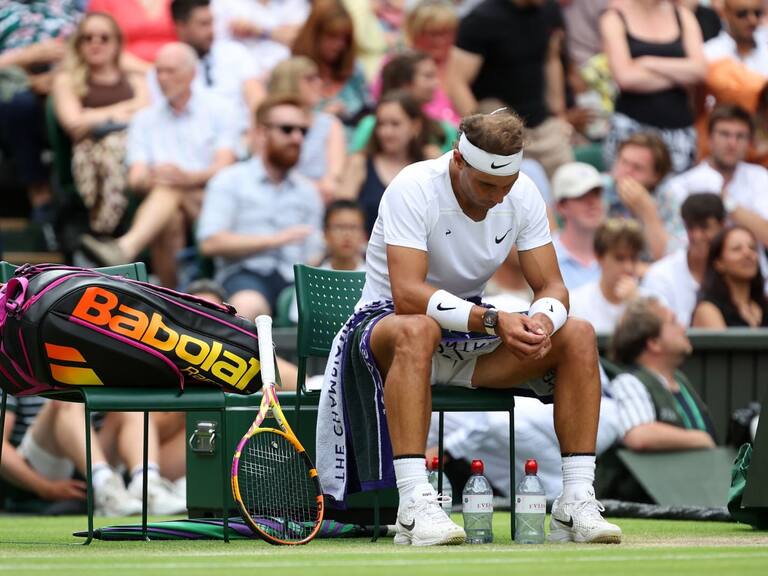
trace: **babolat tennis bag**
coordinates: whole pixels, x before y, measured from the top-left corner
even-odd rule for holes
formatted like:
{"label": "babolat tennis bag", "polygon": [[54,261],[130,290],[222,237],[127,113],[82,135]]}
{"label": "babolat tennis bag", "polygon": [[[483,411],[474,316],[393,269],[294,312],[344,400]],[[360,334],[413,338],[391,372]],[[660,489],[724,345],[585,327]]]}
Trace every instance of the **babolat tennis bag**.
{"label": "babolat tennis bag", "polygon": [[232,306],[213,304],[198,298],[153,285],[87,269],[53,265],[24,265],[0,290],[0,383],[11,394],[22,396],[71,387],[101,385],[116,386],[175,387],[181,389],[188,385],[216,385],[230,392],[250,393],[262,388],[255,324],[235,315]]}

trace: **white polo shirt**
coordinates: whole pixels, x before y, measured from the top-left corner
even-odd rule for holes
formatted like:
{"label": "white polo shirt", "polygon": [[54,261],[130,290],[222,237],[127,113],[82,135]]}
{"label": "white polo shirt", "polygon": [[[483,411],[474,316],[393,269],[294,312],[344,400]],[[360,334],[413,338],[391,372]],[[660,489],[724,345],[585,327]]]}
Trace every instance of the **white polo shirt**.
{"label": "white polo shirt", "polygon": [[692,276],[688,265],[686,249],[681,249],[661,259],[650,266],[642,280],[642,287],[646,295],[657,297],[662,303],[673,311],[681,324],[686,327],[690,327],[693,311],[696,304],[697,295],[700,285]]}
{"label": "white polo shirt", "polygon": [[489,279],[506,258],[514,245],[521,251],[533,249],[551,242],[545,204],[533,181],[522,172],[502,203],[492,207],[482,221],[476,223],[463,212],[454,194],[449,177],[451,151],[438,158],[416,163],[404,168],[394,179],[384,192],[368,246],[366,259],[367,267],[366,282],[359,305],[383,299],[392,300],[386,253],[387,245],[406,247],[428,252],[429,262],[426,282],[432,286],[446,290],[461,298],[481,296]]}
{"label": "white polo shirt", "polygon": [[742,63],[749,69],[754,72],[762,75],[768,77],[768,42],[764,34],[756,34],[755,39],[756,43],[754,49],[744,57],[739,54],[735,40],[724,28],[716,37],[711,39],[704,44],[704,54],[707,61],[712,62],[723,59],[731,59]]}

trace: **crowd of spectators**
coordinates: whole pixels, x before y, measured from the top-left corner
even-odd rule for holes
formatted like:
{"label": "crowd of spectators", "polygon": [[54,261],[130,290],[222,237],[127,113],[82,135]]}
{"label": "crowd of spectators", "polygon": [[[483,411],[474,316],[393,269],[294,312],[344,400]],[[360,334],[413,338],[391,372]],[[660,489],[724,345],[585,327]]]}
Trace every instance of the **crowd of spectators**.
{"label": "crowd of spectators", "polygon": [[[291,289],[294,263],[303,262],[335,269],[364,270],[365,247],[386,185],[408,164],[439,156],[453,149],[461,116],[509,106],[526,121],[524,173],[535,182],[545,201],[562,274],[571,295],[571,313],[589,319],[599,332],[632,331],[639,312],[656,319],[635,354],[664,354],[649,344],[667,324],[715,328],[768,326],[768,257],[768,21],[762,0],[7,0],[0,5],[0,156],[26,191],[31,221],[60,227],[61,181],[52,174],[45,128],[55,121],[71,142],[71,171],[87,224],[68,256],[88,265],[114,265],[144,258],[161,285],[199,290],[229,301],[245,317],[276,312],[281,293]],[[497,305],[524,311],[531,297],[514,249],[487,287]],[[133,493],[106,472],[98,475],[103,513],[134,511]],[[50,500],[79,495],[83,487],[53,475],[40,480],[22,466],[15,473],[31,478],[37,495]],[[44,411],[36,426],[58,426],[59,404]],[[159,436],[178,436],[178,418],[158,422]],[[31,408],[14,441],[19,445],[35,416],[43,405]],[[648,418],[622,426],[620,435],[655,420],[648,407]],[[80,462],[61,446],[46,446],[48,453]],[[183,464],[159,472],[173,480],[183,475]],[[619,382],[627,391],[640,385],[631,377]],[[122,454],[130,473],[136,455]],[[288,320],[296,322],[295,303]]]}

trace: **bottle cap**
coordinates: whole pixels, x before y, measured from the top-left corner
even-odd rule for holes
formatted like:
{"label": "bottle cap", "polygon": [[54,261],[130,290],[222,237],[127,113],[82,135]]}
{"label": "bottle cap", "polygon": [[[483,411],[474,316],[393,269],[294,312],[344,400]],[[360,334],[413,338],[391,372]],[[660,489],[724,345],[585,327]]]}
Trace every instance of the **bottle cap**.
{"label": "bottle cap", "polygon": [[439,458],[436,456],[432,458],[429,466],[429,470],[435,471],[439,469]]}
{"label": "bottle cap", "polygon": [[537,474],[538,466],[536,459],[528,459],[525,463],[525,475],[533,475]]}
{"label": "bottle cap", "polygon": [[483,460],[476,459],[471,461],[471,472],[474,474],[482,474],[484,470],[484,465],[482,461]]}

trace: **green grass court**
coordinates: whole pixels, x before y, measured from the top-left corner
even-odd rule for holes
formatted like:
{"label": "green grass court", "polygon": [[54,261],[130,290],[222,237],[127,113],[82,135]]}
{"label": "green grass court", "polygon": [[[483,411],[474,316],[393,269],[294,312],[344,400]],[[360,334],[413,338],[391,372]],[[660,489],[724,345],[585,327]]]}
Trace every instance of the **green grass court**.
{"label": "green grass court", "polygon": [[[620,519],[626,540],[620,545],[568,545],[516,546],[509,541],[509,513],[497,513],[494,517],[495,543],[490,545],[428,548],[395,547],[388,537],[374,544],[365,539],[341,540],[317,540],[304,547],[277,548],[260,541],[238,541],[227,544],[217,541],[177,542],[94,542],[86,548],[69,534],[85,527],[85,517],[56,518],[0,516],[0,574],[50,574],[54,576],[135,574],[173,576],[226,574],[256,576],[262,573],[347,576],[355,573],[369,576],[396,574],[400,576],[490,574],[504,573],[543,576],[567,574],[672,575],[768,575],[768,532],[757,532],[746,526],[727,523]],[[95,526],[107,525],[108,519],[99,518]]]}

